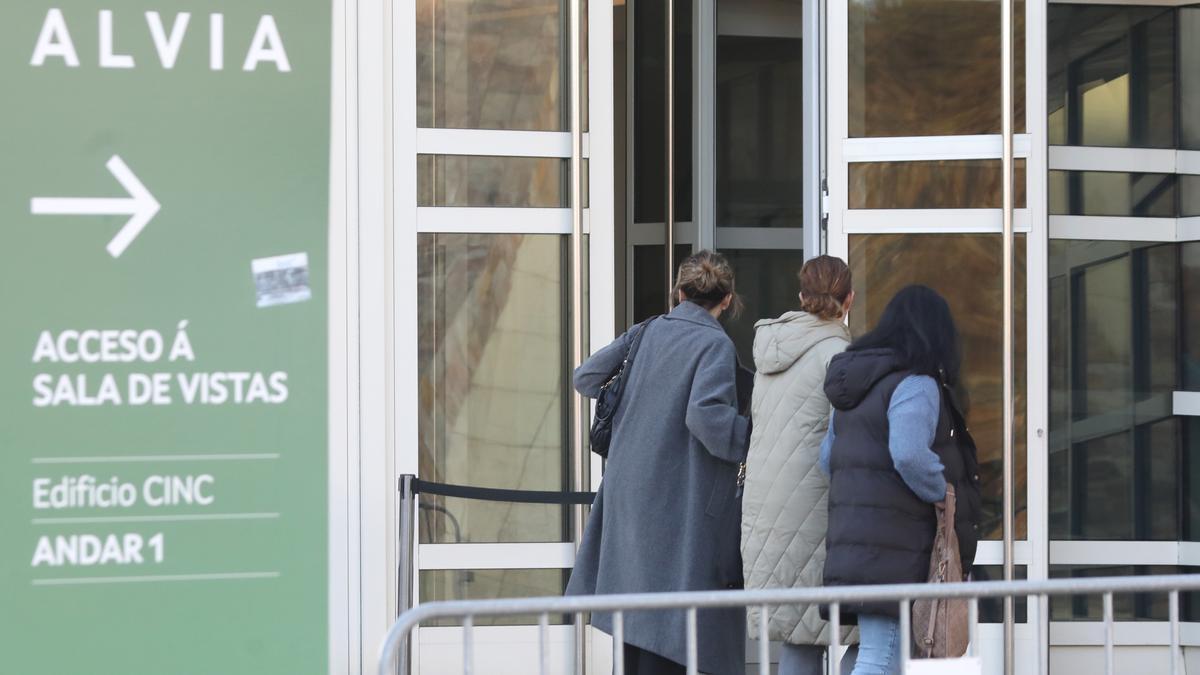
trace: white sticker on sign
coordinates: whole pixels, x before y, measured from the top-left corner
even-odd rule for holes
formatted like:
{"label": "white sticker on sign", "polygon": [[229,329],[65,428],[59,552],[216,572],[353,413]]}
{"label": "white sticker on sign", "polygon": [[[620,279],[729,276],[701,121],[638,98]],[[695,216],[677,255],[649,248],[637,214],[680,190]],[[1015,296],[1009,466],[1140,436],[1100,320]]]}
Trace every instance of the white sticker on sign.
{"label": "white sticker on sign", "polygon": [[308,260],[306,252],[290,254],[252,260],[252,272],[256,288],[257,304],[259,308],[306,301],[311,298],[311,290],[309,285]]}

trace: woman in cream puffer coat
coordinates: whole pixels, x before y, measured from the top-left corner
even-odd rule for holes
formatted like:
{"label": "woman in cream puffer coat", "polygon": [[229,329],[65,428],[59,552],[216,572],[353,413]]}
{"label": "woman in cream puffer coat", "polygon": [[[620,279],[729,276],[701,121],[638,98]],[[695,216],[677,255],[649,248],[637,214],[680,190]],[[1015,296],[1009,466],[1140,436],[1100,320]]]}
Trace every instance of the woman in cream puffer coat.
{"label": "woman in cream puffer coat", "polygon": [[[806,262],[800,273],[802,310],[757,322],[753,351],[756,371],[752,402],[753,427],[746,466],[742,509],[741,546],[746,589],[820,587],[825,555],[828,483],[818,465],[820,445],[828,427],[831,407],[822,389],[829,361],[848,346],[851,337],[843,321],[853,300],[850,271],[838,257],[822,256]],[[825,647],[830,641],[828,624],[820,618],[818,606],[785,605],[769,608],[768,633],[771,640],[784,642],[779,665],[779,675],[822,673]],[[750,608],[748,630],[751,637],[759,636],[760,608]],[[842,645],[854,640],[853,632],[844,628]]]}

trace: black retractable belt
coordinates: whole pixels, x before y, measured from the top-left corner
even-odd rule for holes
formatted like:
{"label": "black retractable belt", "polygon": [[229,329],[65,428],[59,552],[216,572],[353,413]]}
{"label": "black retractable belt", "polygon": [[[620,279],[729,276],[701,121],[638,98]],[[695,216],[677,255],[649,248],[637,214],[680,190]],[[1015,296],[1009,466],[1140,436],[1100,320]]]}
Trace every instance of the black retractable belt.
{"label": "black retractable belt", "polygon": [[419,479],[413,479],[410,485],[414,494],[428,494],[449,497],[487,501],[540,504],[580,504],[591,505],[597,493],[591,492],[516,490],[465,486],[423,481]]}

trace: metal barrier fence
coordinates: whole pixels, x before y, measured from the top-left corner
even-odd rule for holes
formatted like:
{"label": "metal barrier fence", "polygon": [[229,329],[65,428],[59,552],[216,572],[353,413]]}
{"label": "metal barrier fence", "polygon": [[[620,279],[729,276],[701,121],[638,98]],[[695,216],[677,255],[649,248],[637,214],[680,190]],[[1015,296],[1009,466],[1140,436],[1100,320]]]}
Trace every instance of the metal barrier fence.
{"label": "metal barrier fence", "polygon": [[[911,644],[910,601],[923,598],[969,598],[970,655],[978,656],[979,599],[983,598],[1028,597],[1044,607],[1049,596],[1103,595],[1105,675],[1115,675],[1113,595],[1128,593],[1166,593],[1169,598],[1170,645],[1170,675],[1182,675],[1179,631],[1181,592],[1200,590],[1200,575],[1165,575],[1161,576],[1070,579],[1042,581],[984,582],[765,590],[683,592],[438,602],[420,605],[402,614],[388,633],[380,651],[379,674],[388,675],[409,671],[411,631],[424,622],[436,619],[463,619],[463,675],[472,674],[474,645],[473,624],[476,617],[490,616],[539,615],[538,675],[549,675],[549,617],[553,614],[575,615],[577,624],[582,622],[584,612],[613,611],[613,675],[624,675],[623,646],[623,617],[627,611],[677,609],[686,611],[687,674],[698,675],[696,621],[698,609],[745,607],[767,607],[788,604],[818,604],[830,607],[833,649],[839,648],[839,605],[862,602],[897,602],[900,610],[901,644]],[[769,674],[766,610],[759,625],[760,675]],[[1039,650],[1048,646],[1046,617],[1040,611],[1037,629]],[[1048,674],[1048,655],[1042,650],[1038,656],[1038,673]],[[841,675],[838,659],[830,659],[832,675]],[[909,650],[901,649],[902,673],[907,666]]]}

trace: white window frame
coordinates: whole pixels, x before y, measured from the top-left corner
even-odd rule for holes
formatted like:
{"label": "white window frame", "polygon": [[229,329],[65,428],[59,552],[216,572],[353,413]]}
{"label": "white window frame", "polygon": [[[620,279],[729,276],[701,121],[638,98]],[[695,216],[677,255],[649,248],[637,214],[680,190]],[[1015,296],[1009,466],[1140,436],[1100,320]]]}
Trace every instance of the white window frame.
{"label": "white window frame", "polygon": [[[387,362],[388,395],[379,397],[380,405],[390,404],[387,441],[392,450],[389,470],[376,475],[390,475],[393,488],[401,474],[419,474],[417,425],[396,422],[415,418],[419,403],[417,387],[417,237],[425,233],[553,234],[571,236],[571,208],[419,207],[417,200],[417,155],[479,155],[483,156],[571,158],[571,132],[420,128],[416,119],[416,50],[415,19],[418,0],[394,0],[385,24],[391,26],[391,61],[378,78],[390,84],[390,105],[380,104],[390,122],[390,240],[387,272],[391,282],[387,307],[391,322],[379,334],[388,336]],[[613,289],[613,162],[612,91],[613,5],[594,1],[587,4],[588,112],[589,130],[583,134],[582,156],[589,164],[587,193],[595,198],[583,209],[584,231],[588,236],[588,284],[593,289]],[[415,602],[419,602],[419,572],[425,569],[542,569],[570,567],[574,561],[574,543],[418,544],[414,531],[416,558],[412,579]],[[589,299],[589,342],[595,347],[613,340],[614,302],[611,293],[591,293]],[[475,632],[477,649],[490,641],[497,646],[537,643],[537,627],[479,627]],[[413,642],[416,672],[420,672],[421,644],[437,644],[462,633],[457,629],[420,628]],[[573,637],[572,626],[553,626],[553,641],[569,653]],[[599,464],[592,458],[593,485],[599,481]],[[370,531],[394,532],[390,524]],[[394,615],[394,600],[390,600],[387,616]],[[396,546],[389,541],[393,561]],[[379,596],[396,597],[394,590]],[[382,0],[365,0],[383,5]]]}
{"label": "white window frame", "polygon": [[[1093,147],[1088,146],[1050,146],[1049,151],[1049,170],[1192,175],[1200,175],[1200,151],[1168,149]],[[1200,217],[1186,216],[1171,218],[1126,216],[1091,216],[1051,215],[1049,219],[1051,239],[1087,240],[1144,241],[1178,243],[1200,240]]]}

